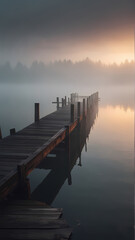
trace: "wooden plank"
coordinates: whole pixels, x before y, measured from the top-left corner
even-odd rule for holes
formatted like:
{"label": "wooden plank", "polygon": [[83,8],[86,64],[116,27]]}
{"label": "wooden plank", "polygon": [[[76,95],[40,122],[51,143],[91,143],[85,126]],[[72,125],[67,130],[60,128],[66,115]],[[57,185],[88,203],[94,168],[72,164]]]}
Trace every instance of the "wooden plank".
{"label": "wooden plank", "polygon": [[39,137],[35,135],[34,137],[34,135],[32,136],[29,135],[25,136],[22,134],[23,135],[19,134],[21,135],[15,135],[11,138],[5,139],[4,138],[2,142],[1,140],[0,146],[2,143],[13,142],[11,141],[15,142],[14,141],[29,140],[33,140],[31,141],[38,140],[43,140],[47,137],[44,136],[41,136]]}
{"label": "wooden plank", "polygon": [[1,165],[0,163],[0,172],[5,171],[7,172],[8,170],[8,172],[14,168],[16,166],[10,165]]}
{"label": "wooden plank", "polygon": [[[32,171],[32,169],[36,167],[41,161],[42,160],[51,152],[54,148],[55,147],[62,141],[63,141],[66,135],[66,130],[67,129],[63,128],[46,143],[33,154],[32,157],[27,158],[24,163],[26,167],[27,171],[27,174]],[[35,157],[34,155],[35,153]]]}
{"label": "wooden plank", "polygon": [[39,218],[41,219],[43,218],[45,220],[55,220],[60,219],[60,218],[62,214],[60,213],[53,213],[49,214],[51,213],[41,212],[43,211],[39,212],[37,211],[35,212],[31,211],[27,212],[27,210],[20,212],[22,211],[17,211],[13,210],[15,211],[5,211],[4,214],[2,212],[0,215],[1,218],[4,219],[6,215],[6,218],[14,217],[14,218],[18,219],[18,215],[20,219],[21,218],[24,218],[22,217],[29,218],[32,220],[33,219],[33,215],[37,220],[38,222]]}
{"label": "wooden plank", "polygon": [[10,166],[8,165],[15,167],[13,166],[17,166],[17,162],[12,162],[10,158],[10,161],[5,161],[4,159],[2,163],[2,161],[0,161],[0,169],[1,167],[2,166]]}
{"label": "wooden plank", "polygon": [[29,155],[30,154],[18,153],[6,153],[0,152],[0,157],[4,157],[8,156],[9,159],[9,157],[13,158],[17,157],[21,159],[22,157],[23,159],[28,157]]}
{"label": "wooden plank", "polygon": [[6,206],[8,207],[4,207],[1,209],[0,210],[1,218],[3,214],[10,215],[34,215],[32,214],[37,215],[45,215],[46,217],[49,216],[60,217],[62,213],[62,211],[55,210],[51,209],[52,210],[46,210],[46,208],[44,208],[44,209],[40,207],[41,208],[29,208],[25,206],[26,207],[22,206],[23,207]]}
{"label": "wooden plank", "polygon": [[0,235],[2,238],[2,240],[56,240],[54,239],[60,240],[64,240],[69,239],[72,233],[72,229],[70,228],[65,228],[61,229],[50,229],[52,230],[46,229],[42,229],[42,231],[39,229],[4,229],[0,229]]}
{"label": "wooden plank", "polygon": [[[0,165],[3,164],[3,166],[5,162],[5,166],[7,164],[15,164],[15,165],[22,161],[22,157],[21,159],[19,158],[14,158],[16,159],[12,158],[0,158]],[[24,158],[24,160],[25,160],[25,159]]]}
{"label": "wooden plank", "polygon": [[44,216],[33,215],[31,216],[27,215],[27,217],[23,215],[12,215],[6,216],[5,215],[0,218],[0,228],[9,228],[7,229],[14,228],[28,228],[49,229],[60,228],[64,228],[69,227],[69,226],[65,220],[61,219],[54,220],[46,219],[45,220]]}
{"label": "wooden plank", "polygon": [[[48,205],[46,203],[34,200],[14,200],[7,202],[6,206],[7,205],[22,206],[26,206],[24,207],[29,206],[34,206],[38,207],[41,206],[43,208],[47,207],[47,209],[56,209],[56,208],[48,208]],[[57,208],[57,210],[58,209],[60,208]]]}

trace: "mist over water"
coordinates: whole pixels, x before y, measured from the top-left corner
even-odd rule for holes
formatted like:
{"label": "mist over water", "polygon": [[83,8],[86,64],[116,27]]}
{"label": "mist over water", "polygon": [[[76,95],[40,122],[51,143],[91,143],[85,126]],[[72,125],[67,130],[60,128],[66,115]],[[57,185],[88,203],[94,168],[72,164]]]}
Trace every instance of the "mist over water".
{"label": "mist over water", "polygon": [[[99,91],[99,113],[95,123],[90,132],[89,139],[87,139],[87,153],[83,149],[81,155],[81,165],[79,158],[71,172],[72,183],[69,187],[67,179],[63,183],[51,205],[54,207],[62,207],[64,210],[64,217],[74,229],[72,240],[83,240],[85,235],[85,240],[93,239],[94,240],[100,239],[107,240],[133,240],[133,148],[134,104],[133,71],[130,64],[125,64],[125,75],[122,74],[123,70],[123,66],[102,67],[100,64],[94,65],[89,70],[90,64],[85,62],[80,64],[64,63],[56,63],[45,68],[45,65],[36,63],[34,67],[28,68],[21,65],[16,66],[14,70],[8,65],[6,67],[7,71],[1,69],[0,76],[0,123],[3,137],[9,135],[9,129],[14,128],[18,131],[34,121],[34,102],[40,102],[40,118],[56,110],[56,105],[51,103],[58,97],[62,98],[65,96],[70,97],[71,93],[76,92],[83,96],[88,96],[95,92]],[[45,177],[50,173],[51,169],[36,169],[29,175],[31,186],[31,192],[35,191],[35,198],[42,201],[47,192],[44,192],[44,183],[46,187]],[[36,195],[40,184],[40,194]]]}
{"label": "mist over water", "polygon": [[6,63],[0,66],[0,123],[4,136],[8,134],[8,129],[14,127],[18,130],[33,121],[34,113],[34,102],[40,102],[41,117],[51,112],[55,109],[55,106],[50,103],[58,97],[64,97],[65,95],[69,96],[73,92],[77,92],[81,95],[89,95],[99,90],[99,97],[100,95],[102,105],[110,105],[114,106],[119,105],[125,109],[134,107],[133,100],[134,92],[133,87],[135,71],[134,62],[125,61],[119,65],[114,64],[110,65],[105,65],[100,62],[93,62],[87,58],[82,61],[73,63],[72,61],[57,61],[47,64],[35,61],[29,67],[19,62],[15,67],[12,67],[10,63]]}

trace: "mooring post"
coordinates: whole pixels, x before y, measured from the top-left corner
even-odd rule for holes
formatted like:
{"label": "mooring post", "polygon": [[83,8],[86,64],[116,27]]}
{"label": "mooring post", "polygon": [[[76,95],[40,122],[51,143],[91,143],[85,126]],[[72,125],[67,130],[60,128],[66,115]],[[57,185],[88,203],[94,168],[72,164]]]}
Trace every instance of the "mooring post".
{"label": "mooring post", "polygon": [[2,135],[1,126],[0,129],[0,139],[2,139]]}
{"label": "mooring post", "polygon": [[40,118],[39,105],[39,103],[35,103],[35,122],[38,122]]}
{"label": "mooring post", "polygon": [[89,111],[89,98],[87,96],[87,115]]}
{"label": "mooring post", "polygon": [[57,110],[59,110],[59,97],[56,98],[57,106]]}
{"label": "mooring post", "polygon": [[70,157],[70,132],[69,125],[65,126],[66,128],[66,134],[65,143],[66,153],[66,157],[67,163],[66,161],[67,165],[67,172],[68,184],[71,185],[72,184],[72,180],[70,170],[70,164],[71,166]]}
{"label": "mooring post", "polygon": [[66,125],[65,128],[66,128],[66,132],[65,143],[66,152],[68,153],[68,157],[69,159],[69,155],[70,149],[69,151],[70,143],[70,138],[69,125]]}
{"label": "mooring post", "polygon": [[65,107],[67,104],[67,97],[65,95]]}
{"label": "mooring post", "polygon": [[68,96],[68,106],[70,103],[70,98]]}
{"label": "mooring post", "polygon": [[16,131],[15,128],[11,128],[13,129],[10,129],[10,135],[15,135]]}
{"label": "mooring post", "polygon": [[71,118],[70,116],[71,123],[73,123],[75,118],[75,113],[74,104],[71,104]]}
{"label": "mooring post", "polygon": [[81,103],[79,102],[77,102],[77,117],[78,121],[80,121],[80,117],[81,113],[80,114],[81,109],[81,107],[80,109]]}
{"label": "mooring post", "polygon": [[26,173],[24,164],[22,164],[24,165],[20,164],[17,166],[18,174],[19,184],[18,188],[19,196],[20,194],[21,198],[26,199],[30,199],[30,185],[29,180],[30,179],[26,178]]}
{"label": "mooring post", "polygon": [[85,117],[85,99],[83,99],[83,117]]}
{"label": "mooring post", "polygon": [[62,98],[62,109],[64,106],[64,98]]}
{"label": "mooring post", "polygon": [[71,95],[71,103],[74,103],[75,98],[75,94],[73,92]]}

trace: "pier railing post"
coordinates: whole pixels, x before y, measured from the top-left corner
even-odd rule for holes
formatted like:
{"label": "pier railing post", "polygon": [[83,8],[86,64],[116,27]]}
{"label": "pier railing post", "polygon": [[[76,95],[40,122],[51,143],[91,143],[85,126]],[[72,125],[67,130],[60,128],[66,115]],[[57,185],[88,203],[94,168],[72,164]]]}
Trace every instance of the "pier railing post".
{"label": "pier railing post", "polygon": [[24,163],[23,165],[19,164],[17,167],[18,173],[19,183],[18,190],[20,194],[21,198],[26,199],[30,199],[30,185],[29,180],[30,179],[26,178],[26,173]]}
{"label": "pier railing post", "polygon": [[83,99],[83,117],[85,117],[85,99]]}
{"label": "pier railing post", "polygon": [[35,103],[35,122],[38,122],[40,118],[39,105],[39,103]]}
{"label": "pier railing post", "polygon": [[59,110],[59,98],[58,96],[56,100],[57,104],[57,110]]}
{"label": "pier railing post", "polygon": [[75,111],[74,104],[71,104],[71,114],[70,119],[71,123],[73,123],[75,119]]}
{"label": "pier railing post", "polygon": [[80,120],[81,110],[80,105],[81,107],[81,103],[79,102],[77,102],[77,119]]}
{"label": "pier railing post", "polygon": [[13,129],[10,129],[10,135],[15,135],[16,131],[15,128],[11,128]]}
{"label": "pier railing post", "polygon": [[62,109],[64,106],[64,98],[62,98]]}
{"label": "pier railing post", "polygon": [[65,95],[65,107],[67,104],[67,97]]}
{"label": "pier railing post", "polygon": [[2,139],[2,132],[0,127],[0,139]]}
{"label": "pier railing post", "polygon": [[89,111],[89,98],[87,96],[87,115]]}

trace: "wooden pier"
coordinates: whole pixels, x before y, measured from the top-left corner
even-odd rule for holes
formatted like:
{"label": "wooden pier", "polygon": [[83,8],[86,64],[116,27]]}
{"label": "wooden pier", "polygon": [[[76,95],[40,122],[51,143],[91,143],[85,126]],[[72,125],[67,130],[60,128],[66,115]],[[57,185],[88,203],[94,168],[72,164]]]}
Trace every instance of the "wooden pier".
{"label": "wooden pier", "polygon": [[[15,128],[9,130],[11,135],[2,139],[2,134],[0,128],[0,199],[1,203],[0,210],[0,235],[3,240],[38,240],[42,239],[47,240],[55,240],[69,239],[72,233],[72,229],[62,217],[62,209],[49,207],[67,177],[69,185],[72,185],[71,171],[79,156],[79,166],[81,166],[81,151],[86,141],[86,139],[94,122],[97,112],[98,92],[88,97],[79,97],[78,94],[71,94],[71,101],[65,97],[60,102],[58,96],[55,103],[58,110],[40,119],[39,103],[35,103],[35,122],[18,132],[15,131]],[[32,201],[30,198],[30,185],[27,176],[35,167],[43,168],[49,159],[49,153],[58,152],[61,146],[64,146],[65,156],[62,156],[59,160],[60,165],[55,161],[56,170],[54,167],[50,174],[46,177],[41,185],[36,189],[31,197],[35,196]],[[37,199],[41,195],[37,192],[43,187],[46,195],[47,187],[51,188],[51,197]],[[44,202],[35,201],[35,199],[42,201]],[[48,166],[52,166],[51,161]],[[83,98],[83,101],[78,101]]]}
{"label": "wooden pier", "polygon": [[15,201],[10,201],[2,204],[1,208],[0,209],[0,236],[2,240],[60,240],[64,239],[67,240],[71,236],[72,230],[64,219],[61,218],[62,214],[62,209],[60,208],[52,208],[41,202],[30,200],[13,200]]}
{"label": "wooden pier", "polygon": [[90,114],[90,110],[92,107],[95,101],[98,101],[98,93],[95,93],[90,96],[83,98],[83,102],[79,102],[79,96],[75,94],[71,94],[71,102],[66,103],[66,98],[63,98],[62,103],[62,107],[60,107],[59,99],[57,97],[57,111],[54,112],[40,119],[39,112],[39,105],[37,102],[35,105],[35,122],[20,131],[16,132],[14,128],[9,131],[11,135],[0,140],[0,200],[4,199],[7,195],[17,188],[19,188],[24,195],[23,189],[27,189],[26,194],[28,194],[29,184],[27,178],[28,174],[54,149],[57,145],[70,135],[70,134],[79,123]]}

